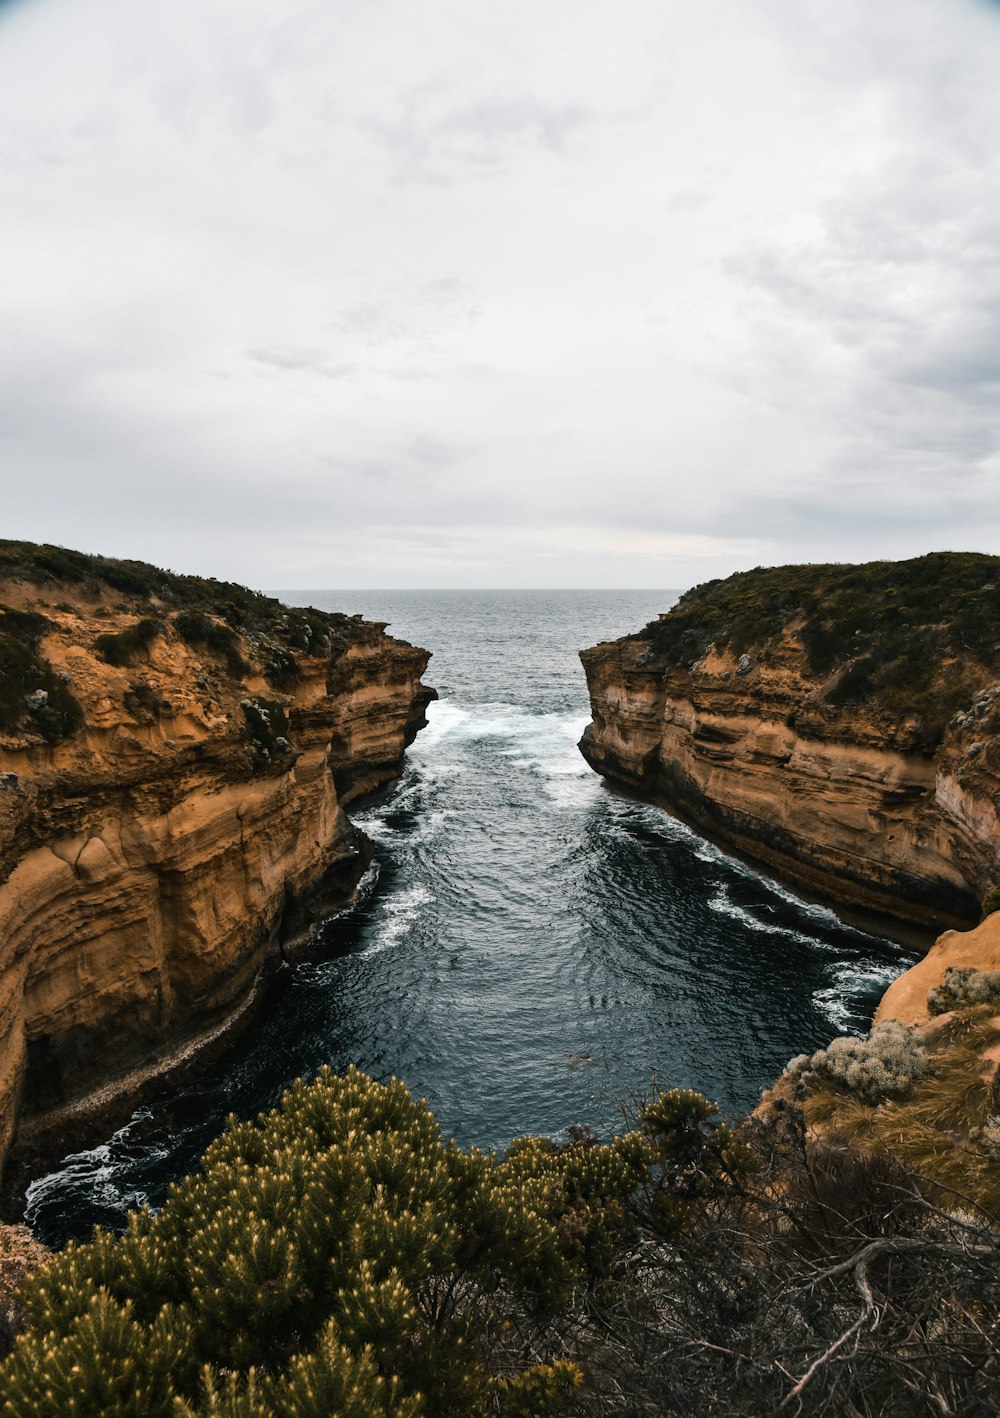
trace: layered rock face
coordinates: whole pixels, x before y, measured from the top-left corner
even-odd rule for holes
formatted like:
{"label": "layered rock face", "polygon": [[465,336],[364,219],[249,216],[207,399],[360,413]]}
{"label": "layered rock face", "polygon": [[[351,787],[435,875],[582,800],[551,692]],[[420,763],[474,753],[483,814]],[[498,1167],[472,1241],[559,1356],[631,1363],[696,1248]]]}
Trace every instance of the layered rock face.
{"label": "layered rock face", "polygon": [[[891,642],[881,633],[878,605],[847,656],[835,653],[819,671],[809,647],[836,640],[837,624],[823,620],[826,601],[818,596],[803,611],[802,575],[775,609],[774,583],[754,584],[768,573],[752,573],[689,593],[679,608],[644,632],[582,652],[594,717],[579,746],[599,773],[678,814],[712,839],[819,897],[933,931],[971,925],[1000,878],[1000,737],[1000,683],[988,649],[959,661],[940,625],[914,636],[939,662],[919,665],[920,691],[911,710],[906,705],[907,632],[894,624]],[[995,559],[983,557],[964,569],[993,608]],[[874,602],[892,579],[888,607],[907,592],[907,567],[920,563],[900,563],[871,594]],[[827,572],[831,604],[837,603],[834,568],[786,568],[791,573]],[[753,611],[766,590],[770,609],[755,629]],[[889,642],[894,659],[885,671],[877,652]],[[730,608],[741,606],[738,631]],[[845,575],[866,568],[838,568]],[[934,723],[944,708],[947,723]]]}
{"label": "layered rock face", "polygon": [[[146,1072],[225,1027],[247,1004],[262,966],[303,936],[320,913],[349,899],[371,856],[370,845],[343,811],[344,803],[393,779],[435,693],[420,683],[430,655],[357,618],[293,611],[239,589],[151,572],[150,590],[121,593],[136,565],[90,560],[69,579],[21,552],[0,560],[0,662],[26,689],[23,714],[8,705],[0,756],[0,1158],[17,1123],[34,1132],[97,1089],[129,1088]],[[17,637],[34,659],[25,670]]]}

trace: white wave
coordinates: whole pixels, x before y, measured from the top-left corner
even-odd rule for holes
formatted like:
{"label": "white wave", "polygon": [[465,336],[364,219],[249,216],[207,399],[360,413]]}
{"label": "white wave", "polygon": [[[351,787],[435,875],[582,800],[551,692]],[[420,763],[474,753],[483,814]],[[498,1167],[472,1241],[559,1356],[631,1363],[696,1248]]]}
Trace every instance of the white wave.
{"label": "white wave", "polygon": [[418,884],[407,889],[385,897],[380,903],[380,914],[383,918],[378,925],[378,938],[359,955],[361,959],[370,958],[398,944],[405,936],[419,917],[423,908],[434,899],[431,891],[424,885]]}
{"label": "white wave", "polygon": [[833,909],[801,898],[783,885],[707,840],[682,821],[672,816],[665,810],[651,804],[637,804],[627,800],[622,801],[630,818],[671,841],[682,842],[689,846],[697,858],[704,862],[723,866],[731,873],[751,881],[767,890],[769,894],[794,907],[798,913],[820,923],[871,941],[879,941],[883,938],[844,922]]}
{"label": "white wave", "polygon": [[533,715],[516,729],[515,743],[504,752],[520,765],[532,768],[543,776],[556,777],[593,778],[593,773],[580,755],[577,745],[584,728],[589,720],[576,714],[553,714]]}
{"label": "white wave", "polygon": [[[127,1142],[132,1129],[138,1123],[147,1121],[152,1115],[148,1108],[140,1108],[131,1117],[108,1141],[91,1149],[68,1155],[57,1169],[31,1182],[26,1189],[25,1221],[30,1226],[52,1195],[62,1204],[68,1191],[82,1190],[96,1202],[111,1209],[128,1209],[144,1205],[148,1200],[146,1193],[136,1187],[122,1187],[116,1179],[116,1149]],[[166,1147],[154,1149],[162,1158],[167,1156]]]}
{"label": "white wave", "polygon": [[868,995],[876,988],[884,988],[901,973],[901,967],[883,962],[861,960],[841,963],[833,967],[834,984],[814,992],[812,1001],[839,1031],[856,1034],[867,1029],[867,1001],[863,1010],[859,1004],[859,996]]}
{"label": "white wave", "polygon": [[[416,741],[415,747],[419,750],[419,756],[424,757],[423,751],[436,745],[444,738],[459,735],[471,717],[470,713],[452,700],[441,699],[431,703],[426,710],[427,725],[421,732]],[[410,754],[415,752],[411,747]]]}
{"label": "white wave", "polygon": [[[509,759],[514,767],[525,769],[542,780],[547,789],[552,781],[561,779],[600,784],[579,753],[577,743],[590,718],[575,711],[538,713],[521,705],[504,702],[487,702],[466,706],[445,699],[432,705],[428,713],[429,725],[410,752],[422,775],[452,776],[464,769],[460,758],[449,762],[441,751],[471,744],[494,742],[502,756]],[[582,800],[578,794],[571,794],[568,804]],[[562,800],[563,794],[551,794]]]}
{"label": "white wave", "polygon": [[561,808],[579,812],[589,807],[600,799],[601,787],[600,779],[586,770],[583,774],[557,773],[543,777],[543,786],[548,798]]}
{"label": "white wave", "polygon": [[736,921],[755,932],[777,935],[796,940],[809,946],[814,947],[821,944],[812,936],[778,923],[760,919],[749,911],[733,902],[729,897],[724,885],[719,885],[706,904],[714,911]]}

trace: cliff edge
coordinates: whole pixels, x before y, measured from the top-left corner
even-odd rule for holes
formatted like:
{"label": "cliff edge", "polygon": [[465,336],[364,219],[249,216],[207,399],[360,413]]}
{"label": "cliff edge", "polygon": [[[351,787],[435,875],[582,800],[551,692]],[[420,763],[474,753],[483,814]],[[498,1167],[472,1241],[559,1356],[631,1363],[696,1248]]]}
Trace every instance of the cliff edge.
{"label": "cliff edge", "polygon": [[348,901],[371,856],[370,844],[345,815],[344,804],[393,780],[435,694],[420,682],[430,655],[355,617],[291,608],[242,587],[51,547],[0,541],[0,1161],[16,1130],[35,1135],[96,1091],[127,1090],[144,1075],[225,1028],[249,1001],[261,967],[302,936],[323,910]]}
{"label": "cliff edge", "polygon": [[906,562],[761,568],[693,588],[673,609],[638,633],[582,651],[594,716],[579,746],[595,771],[670,810],[715,840],[818,897],[933,933],[975,924],[984,905],[995,905],[1000,881],[1000,738],[1000,557],[941,552]]}

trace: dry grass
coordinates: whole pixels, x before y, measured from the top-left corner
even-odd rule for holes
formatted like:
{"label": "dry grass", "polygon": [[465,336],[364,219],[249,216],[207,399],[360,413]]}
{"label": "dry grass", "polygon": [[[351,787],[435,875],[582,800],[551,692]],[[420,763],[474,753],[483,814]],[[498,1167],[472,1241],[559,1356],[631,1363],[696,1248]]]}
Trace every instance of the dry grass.
{"label": "dry grass", "polygon": [[1000,1211],[1000,1165],[983,1141],[983,1131],[998,1115],[993,1076],[995,1063],[984,1055],[1000,1041],[1000,1032],[993,1009],[985,1006],[956,1012],[927,1044],[934,1073],[914,1084],[909,1097],[870,1105],[843,1089],[825,1085],[810,1092],[803,1105],[806,1120],[815,1130],[838,1134],[855,1146],[886,1153],[934,1185],[938,1203],[950,1208],[972,1201],[994,1213]]}

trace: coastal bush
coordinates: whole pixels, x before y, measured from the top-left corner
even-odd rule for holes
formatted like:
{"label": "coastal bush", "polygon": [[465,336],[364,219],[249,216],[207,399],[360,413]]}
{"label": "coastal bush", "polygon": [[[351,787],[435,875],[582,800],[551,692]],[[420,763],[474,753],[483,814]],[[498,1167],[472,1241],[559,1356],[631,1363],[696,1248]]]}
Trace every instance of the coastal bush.
{"label": "coastal bush", "polygon": [[253,1123],[233,1119],[206,1152],[198,1173],[173,1186],[160,1213],[134,1212],[121,1239],[99,1231],[88,1245],[71,1245],[25,1287],[26,1329],[0,1372],[3,1418],[133,1415],[137,1418],[239,1418],[449,1414],[552,1413],[579,1380],[578,1369],[559,1355],[534,1355],[510,1333],[512,1318],[527,1324],[565,1305],[575,1286],[595,1284],[608,1264],[627,1203],[649,1167],[649,1143],[637,1132],[604,1144],[523,1139],[503,1158],[444,1143],[432,1114],[397,1081],[380,1085],[353,1069],[339,1078],[326,1069],[313,1084],[295,1083],[275,1110]]}
{"label": "coastal bush", "polygon": [[933,1016],[963,1008],[982,1005],[1000,1007],[1000,971],[982,971],[971,968],[949,967],[945,972],[942,982],[930,990],[927,997],[928,1011]]}
{"label": "coastal bush", "polygon": [[83,723],[83,710],[65,682],[55,673],[48,661],[38,653],[37,644],[49,623],[44,616],[0,607],[0,732],[14,732],[25,722],[49,743],[56,743],[75,732]]}
{"label": "coastal bush", "polygon": [[926,1077],[930,1071],[930,1063],[926,1051],[916,1038],[913,1030],[893,1019],[874,1026],[866,1039],[843,1035],[811,1055],[803,1054],[790,1060],[784,1075],[807,1086],[818,1080],[840,1085],[867,1102],[875,1102],[891,1096],[905,1096],[916,1081]]}
{"label": "coastal bush", "polygon": [[267,763],[275,752],[287,751],[289,747],[287,737],[289,726],[288,716],[284,705],[277,701],[261,697],[241,700],[241,705],[246,722],[247,734],[261,763]]}
{"label": "coastal bush", "polygon": [[162,697],[154,687],[145,681],[138,681],[131,684],[123,697],[124,708],[136,722],[147,724],[158,718],[162,711],[169,709],[169,701]]}
{"label": "coastal bush", "polygon": [[292,651],[270,640],[260,639],[259,648],[262,658],[262,670],[265,677],[270,683],[280,688],[291,689],[301,676],[297,657]]}
{"label": "coastal bush", "polygon": [[250,669],[240,652],[238,636],[230,626],[198,610],[181,611],[173,617],[173,625],[182,640],[188,645],[204,647],[224,660],[231,674],[239,679]]}
{"label": "coastal bush", "polygon": [[886,1094],[850,1091],[844,1084],[808,1067],[808,1056],[793,1061],[786,1076],[810,1126],[867,1151],[890,1155],[922,1179],[921,1185],[937,1204],[951,1209],[957,1204],[977,1204],[1000,1218],[1000,1174],[992,1144],[998,1127],[994,1056],[1000,1041],[1000,1031],[994,1021],[996,1005],[968,1004],[943,1019],[921,1046],[926,1056],[912,1085]]}
{"label": "coastal bush", "polygon": [[993,886],[988,888],[984,894],[981,903],[981,913],[983,919],[994,912],[1000,910],[1000,886]]}
{"label": "coastal bush", "polygon": [[[1,1418],[487,1418],[603,1418],[607,1414],[718,1418],[789,1412],[808,1418],[930,1418],[943,1412],[985,1418],[1000,1407],[1000,1226],[966,1194],[956,1217],[925,1199],[923,1178],[883,1151],[815,1131],[801,1110],[785,1102],[731,1130],[703,1096],[678,1088],[629,1108],[626,1135],[602,1143],[586,1129],[571,1129],[568,1142],[521,1138],[503,1156],[463,1150],[443,1141],[431,1113],[397,1081],[379,1085],[354,1069],[292,1086],[279,1107],[253,1123],[231,1119],[194,1176],[172,1186],[160,1214],[134,1213],[121,1239],[99,1231],[89,1245],[71,1245],[21,1290],[27,1325],[0,1371]],[[957,1075],[988,1036],[966,1018],[950,1030]]]}
{"label": "coastal bush", "polygon": [[585,1358],[583,1382],[567,1406],[574,1418],[651,1414],[680,1418],[739,1418],[767,1414],[820,1418],[938,1418],[945,1410],[965,1418],[992,1418],[1000,1400],[1000,1240],[997,1220],[966,1199],[954,1220],[923,1195],[923,1179],[882,1151],[855,1148],[841,1138],[817,1135],[797,1108],[784,1103],[740,1130],[756,1151],[759,1168],[746,1183],[722,1188],[698,1207],[682,1237],[652,1245],[641,1233],[623,1245],[619,1263],[620,1286],[575,1309],[573,1335]]}
{"label": "coastal bush", "polygon": [[136,655],[147,650],[156,638],[163,633],[163,624],[158,620],[146,616],[119,633],[108,633],[97,636],[94,642],[94,649],[105,662],[116,667],[124,667],[131,663]]}

